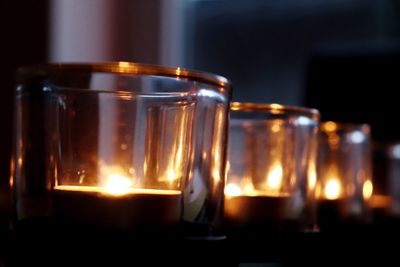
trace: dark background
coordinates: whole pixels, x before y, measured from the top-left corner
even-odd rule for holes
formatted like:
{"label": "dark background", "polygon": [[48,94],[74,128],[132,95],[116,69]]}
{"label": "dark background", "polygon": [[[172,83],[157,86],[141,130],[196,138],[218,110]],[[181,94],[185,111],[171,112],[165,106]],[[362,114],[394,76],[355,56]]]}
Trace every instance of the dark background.
{"label": "dark background", "polygon": [[[187,27],[188,38],[186,63],[191,67],[222,74],[231,79],[235,85],[234,100],[260,102],[276,102],[295,105],[304,105],[307,101],[306,97],[309,75],[318,78],[307,69],[317,52],[322,58],[326,54],[348,57],[352,61],[360,60],[354,54],[367,58],[378,51],[384,55],[389,47],[399,43],[400,33],[400,2],[396,0],[303,0],[299,1],[285,0],[281,1],[249,0],[220,0],[218,1],[190,1],[187,19],[191,24]],[[343,81],[357,79],[352,73],[347,69],[336,75],[331,73],[333,78]],[[325,97],[330,92],[325,83],[318,85],[320,91],[326,93]],[[336,87],[335,90],[340,96],[344,90],[347,94],[354,91]],[[380,94],[376,87],[373,93]],[[369,60],[369,67],[375,63]],[[363,77],[366,81],[370,76]],[[334,71],[325,68],[324,71]],[[392,66],[384,66],[388,69]]]}
{"label": "dark background", "polygon": [[325,50],[320,50],[313,55],[309,63],[306,84],[305,105],[318,108],[322,115],[322,119],[354,123],[370,123],[373,140],[381,142],[400,142],[400,96],[400,78],[399,74],[400,64],[400,44],[394,43],[383,48],[365,44],[358,44],[343,51]]}
{"label": "dark background", "polygon": [[322,120],[371,124],[373,139],[386,142],[400,141],[399,99],[397,95],[400,88],[400,82],[398,72],[400,68],[400,1],[392,0],[375,1],[371,0],[352,0],[348,1],[334,0],[273,1],[253,0],[246,1],[234,0],[222,0],[218,1],[192,1],[188,12],[191,24],[188,28],[188,39],[186,64],[191,67],[219,73],[231,79],[235,87],[232,99],[239,101],[264,102],[306,106],[319,109],[322,115]]}
{"label": "dark background", "polygon": [[0,138],[0,186],[8,183],[10,163],[11,146],[13,138],[13,99],[15,84],[15,74],[18,67],[29,64],[42,63],[47,61],[48,41],[48,16],[48,1],[32,1],[15,0],[11,1],[0,1],[0,24],[1,44],[0,49],[1,53],[0,76],[1,85],[0,98],[0,119],[1,123]]}

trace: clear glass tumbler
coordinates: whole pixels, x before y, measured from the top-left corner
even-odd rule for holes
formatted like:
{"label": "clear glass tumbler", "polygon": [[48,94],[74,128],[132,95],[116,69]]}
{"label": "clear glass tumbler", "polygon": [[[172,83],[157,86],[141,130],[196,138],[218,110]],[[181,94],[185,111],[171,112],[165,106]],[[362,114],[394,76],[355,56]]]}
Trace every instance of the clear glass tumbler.
{"label": "clear glass tumbler", "polygon": [[123,62],[98,64],[68,64],[25,67],[19,70],[16,97],[15,136],[15,152],[12,163],[12,180],[15,196],[15,222],[17,227],[77,226],[92,229],[104,229],[152,233],[173,229],[187,235],[212,235],[218,232],[222,214],[227,132],[227,119],[230,97],[230,85],[223,77],[179,68],[171,68]]}
{"label": "clear glass tumbler", "polygon": [[372,194],[372,182],[370,130],[369,126],[365,124],[351,124],[340,123],[329,121],[321,124],[317,170],[318,182],[316,193],[316,197],[318,200],[318,222],[322,231],[343,229],[343,227],[359,226],[367,223],[369,214],[368,208],[366,200],[370,198]]}
{"label": "clear glass tumbler", "polygon": [[260,234],[294,226],[296,230],[305,229],[312,224],[312,191],[315,185],[315,166],[317,147],[317,134],[319,122],[319,115],[318,110],[274,104],[232,103],[231,108],[231,121],[229,135],[227,178],[227,184],[225,188],[225,209],[226,226],[229,232],[236,233],[249,233]]}
{"label": "clear glass tumbler", "polygon": [[373,194],[368,200],[368,205],[372,213],[372,225],[380,230],[397,231],[400,224],[400,141],[391,141],[389,142],[377,142],[373,143],[372,155],[373,157]]}

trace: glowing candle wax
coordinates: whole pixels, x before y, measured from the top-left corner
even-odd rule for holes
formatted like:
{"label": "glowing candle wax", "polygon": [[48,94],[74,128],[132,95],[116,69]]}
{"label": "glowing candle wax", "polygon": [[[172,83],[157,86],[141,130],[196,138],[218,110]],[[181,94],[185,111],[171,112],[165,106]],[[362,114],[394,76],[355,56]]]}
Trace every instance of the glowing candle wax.
{"label": "glowing candle wax", "polygon": [[177,190],[145,189],[146,188],[132,188],[129,179],[118,175],[110,175],[107,182],[102,186],[56,185],[53,190],[53,203],[56,216],[61,219],[80,224],[91,226],[98,228],[129,230],[137,228],[148,227],[167,228],[175,225],[179,222],[181,213],[181,192]]}
{"label": "glowing candle wax", "polygon": [[287,218],[287,213],[290,197],[288,193],[280,192],[280,190],[282,183],[282,171],[280,167],[278,168],[272,168],[267,177],[264,190],[255,190],[251,180],[247,178],[243,179],[245,182],[240,186],[234,183],[230,183],[226,186],[225,193],[225,216],[229,224],[243,227],[253,225],[259,225],[267,223],[272,223],[274,224],[282,222]]}

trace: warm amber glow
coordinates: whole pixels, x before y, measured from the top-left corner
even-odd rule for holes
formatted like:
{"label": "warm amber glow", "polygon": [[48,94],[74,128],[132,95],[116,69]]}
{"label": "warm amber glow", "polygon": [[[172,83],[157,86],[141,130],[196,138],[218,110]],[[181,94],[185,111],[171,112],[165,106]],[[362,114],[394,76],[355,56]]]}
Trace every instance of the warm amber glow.
{"label": "warm amber glow", "polygon": [[171,168],[167,170],[167,180],[171,183],[173,183],[178,178],[175,172],[172,168]]}
{"label": "warm amber glow", "polygon": [[[101,176],[99,177],[99,181],[97,186],[71,185],[60,185],[56,184],[53,189],[55,190],[70,191],[87,192],[91,192],[100,193],[113,196],[122,196],[128,194],[167,194],[171,195],[180,194],[180,191],[176,190],[163,190],[153,189],[135,188],[134,179],[130,176],[126,175],[122,168],[117,166],[108,166],[104,164],[100,164],[100,170]],[[134,169],[132,167],[129,171],[129,173],[134,173]]]}
{"label": "warm amber glow", "polygon": [[333,148],[337,146],[339,144],[340,140],[340,139],[339,135],[338,135],[334,133],[330,133],[328,136],[328,141],[329,145],[333,147]]}
{"label": "warm amber glow", "polygon": [[253,183],[249,178],[246,178],[244,182],[242,187],[245,194],[248,195],[254,195],[255,193],[255,191]]}
{"label": "warm amber glow", "polygon": [[[173,168],[174,174],[174,176],[172,182],[173,182],[181,176],[176,174],[180,173],[180,170],[182,165],[185,159],[184,155],[188,152],[184,150],[187,146],[186,141],[187,143],[185,132],[185,125],[187,125],[189,119],[188,114],[188,112],[184,112],[181,116],[180,122],[178,130],[177,143],[175,146],[176,151],[172,151],[171,154],[176,156],[171,156],[170,168]],[[176,149],[176,145],[178,146]]]}
{"label": "warm amber glow", "polygon": [[322,192],[321,187],[322,187],[320,183],[317,183],[315,189],[315,193],[314,193],[317,198],[321,198],[321,190]]}
{"label": "warm amber glow", "polygon": [[230,160],[227,160],[226,165],[226,173],[229,173],[231,166],[230,162],[228,161]]}
{"label": "warm amber glow", "polygon": [[315,165],[316,164],[312,163],[311,164],[308,170],[308,186],[309,190],[314,190],[314,189],[316,186],[317,181],[317,177]]}
{"label": "warm amber glow", "polygon": [[234,183],[230,183],[226,185],[225,188],[224,192],[226,196],[237,196],[242,195],[242,191],[240,187],[236,184]]}
{"label": "warm amber glow", "polygon": [[280,131],[281,127],[281,124],[280,126],[279,121],[276,121],[272,126],[271,128],[272,132],[276,133]]}
{"label": "warm amber glow", "polygon": [[327,121],[329,122],[325,122],[323,125],[323,130],[327,132],[332,132],[336,131],[337,127],[337,124],[336,123],[332,121]]}
{"label": "warm amber glow", "polygon": [[[90,186],[68,185],[59,185],[54,187],[54,190],[65,191],[86,192],[90,192],[108,194],[105,190],[105,188],[101,186]],[[165,195],[178,195],[182,193],[178,190],[169,190],[153,189],[137,188],[133,188],[131,187],[126,190],[126,194],[144,194]],[[111,195],[114,196],[118,196],[116,195]]]}
{"label": "warm amber glow", "polygon": [[215,150],[214,165],[212,169],[212,177],[215,183],[216,184],[220,182],[221,180],[220,169],[221,161],[219,159],[219,150],[217,147]]}
{"label": "warm amber glow", "polygon": [[132,177],[128,176],[124,170],[120,166],[112,165],[114,166],[107,165],[103,163],[100,163],[100,171],[99,184],[103,189],[103,193],[114,195],[122,195],[128,192],[130,187],[134,186],[134,181]]}
{"label": "warm amber glow", "polygon": [[180,177],[177,171],[176,172],[172,163],[170,165],[165,171],[164,175],[159,177],[158,180],[162,182],[166,182],[172,184],[176,182]]}
{"label": "warm amber glow", "polygon": [[383,195],[372,195],[369,201],[370,206],[373,208],[378,208],[383,209],[388,208],[391,204],[391,199],[389,196]]}
{"label": "warm amber glow", "polygon": [[[156,168],[157,169],[156,173],[159,173],[158,180],[160,182],[165,182],[175,186],[179,186],[180,185],[184,170],[184,166],[186,165],[188,149],[188,143],[189,141],[188,134],[190,131],[186,126],[191,118],[191,107],[185,107],[182,112],[177,113],[175,120],[175,125],[170,129],[171,141],[172,141],[168,146],[164,146],[163,150],[166,155]],[[179,67],[176,71],[180,71]]]}
{"label": "warm amber glow", "polygon": [[246,177],[241,181],[240,185],[233,183],[228,183],[225,187],[225,195],[228,196],[233,197],[231,196],[248,195],[255,195],[256,193],[256,189],[255,191],[254,186],[250,178]]}
{"label": "warm amber glow", "polygon": [[103,188],[105,193],[113,195],[123,195],[129,192],[129,188],[133,185],[132,179],[129,178],[118,174],[113,174],[109,175]]}
{"label": "warm amber glow", "polygon": [[214,167],[212,172],[212,176],[213,178],[215,183],[216,183],[220,182],[221,178],[219,169],[215,167]]}
{"label": "warm amber glow", "polygon": [[18,166],[20,169],[23,164],[23,160],[21,156],[19,156],[18,159]]}
{"label": "warm amber glow", "polygon": [[273,103],[269,106],[273,109],[280,109],[284,108],[284,106],[280,104]]}
{"label": "warm amber glow", "polygon": [[124,62],[120,61],[122,62],[118,62],[118,66],[121,68],[127,68],[131,65],[130,64],[129,62]]}
{"label": "warm amber glow", "polygon": [[274,165],[268,174],[267,179],[267,186],[269,190],[273,190],[275,191],[279,190],[282,184],[282,180],[283,172],[282,168],[280,164],[275,164],[277,165]]}
{"label": "warm amber glow", "polygon": [[272,114],[278,114],[283,111],[281,110],[284,109],[284,105],[283,107],[282,105],[273,103],[273,104],[270,105],[271,109],[272,110],[270,110]]}
{"label": "warm amber glow", "polygon": [[363,196],[365,200],[366,198],[366,200],[370,198],[371,198],[373,191],[373,185],[371,181],[372,180],[366,180],[363,185]]}
{"label": "warm amber glow", "polygon": [[219,137],[223,136],[224,126],[225,114],[224,110],[219,107],[216,111],[216,119],[215,124],[214,131],[213,135],[218,137],[214,145],[212,156],[213,154],[212,163],[212,176],[214,181],[214,185],[215,185],[214,189],[218,189],[218,184],[222,181],[224,173],[221,170],[223,166],[223,160],[221,157],[222,154],[221,151],[223,147],[223,141],[224,139]]}
{"label": "warm amber glow", "polygon": [[342,189],[341,186],[339,179],[335,178],[332,178],[328,180],[328,181],[325,185],[324,192],[325,198],[330,199],[336,199],[340,197]]}
{"label": "warm amber glow", "polygon": [[235,197],[243,195],[248,196],[267,196],[272,197],[270,196],[279,197],[288,197],[289,193],[285,192],[273,191],[257,190],[255,189],[253,184],[250,180],[246,179],[246,181],[242,183],[240,187],[238,184],[233,183],[229,183],[225,186],[225,190],[224,192],[226,197]]}

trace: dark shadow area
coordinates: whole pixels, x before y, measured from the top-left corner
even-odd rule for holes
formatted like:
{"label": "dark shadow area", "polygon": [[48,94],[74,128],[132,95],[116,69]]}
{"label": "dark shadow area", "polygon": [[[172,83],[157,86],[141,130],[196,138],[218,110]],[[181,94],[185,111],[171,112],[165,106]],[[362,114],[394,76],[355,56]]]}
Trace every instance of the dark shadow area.
{"label": "dark shadow area", "polygon": [[3,41],[1,46],[2,54],[2,63],[0,67],[2,88],[0,100],[0,114],[3,128],[0,132],[0,185],[8,182],[11,145],[12,140],[13,104],[13,98],[15,86],[15,77],[16,69],[22,65],[42,63],[46,61],[47,55],[47,35],[48,21],[47,19],[48,5],[47,1],[34,2],[18,1],[1,1],[0,6],[2,13],[0,17],[0,29]]}
{"label": "dark shadow area", "polygon": [[10,202],[8,184],[10,173],[10,160],[12,148],[13,134],[13,117],[15,81],[16,72],[17,68],[23,65],[32,64],[44,63],[47,59],[48,44],[47,40],[48,18],[48,1],[25,1],[18,0],[14,1],[0,1],[0,8],[2,14],[0,17],[0,30],[2,39],[1,50],[2,65],[0,65],[1,81],[0,112],[0,118],[2,129],[0,132],[0,229],[7,224],[2,217],[8,212]]}
{"label": "dark shadow area", "polygon": [[312,57],[309,64],[306,89],[305,105],[320,109],[323,121],[329,120],[342,122],[367,123],[371,126],[372,139],[380,141],[392,141],[400,139],[400,133],[399,112],[400,100],[397,95],[400,87],[400,80],[397,72],[400,67],[400,42],[393,41],[391,45],[385,45],[362,43],[340,47],[320,49]]}

